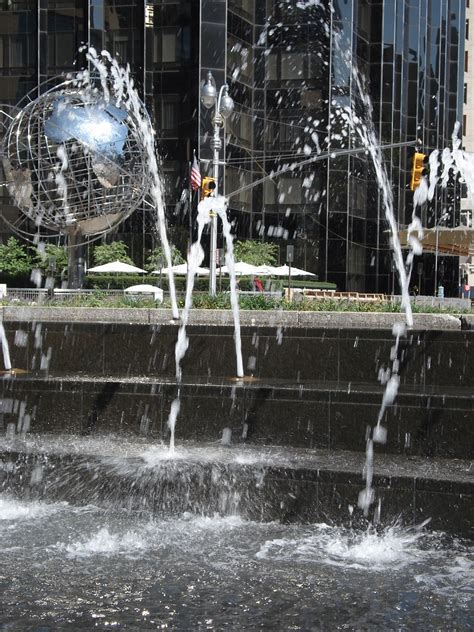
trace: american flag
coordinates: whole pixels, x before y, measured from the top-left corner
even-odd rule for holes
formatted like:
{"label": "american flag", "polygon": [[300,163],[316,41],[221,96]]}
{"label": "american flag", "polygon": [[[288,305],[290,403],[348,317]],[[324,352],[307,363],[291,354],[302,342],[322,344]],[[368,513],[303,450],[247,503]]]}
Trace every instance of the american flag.
{"label": "american flag", "polygon": [[202,181],[201,174],[199,168],[198,162],[194,154],[194,159],[192,164],[190,176],[190,181],[192,189],[195,191],[199,189],[201,185]]}

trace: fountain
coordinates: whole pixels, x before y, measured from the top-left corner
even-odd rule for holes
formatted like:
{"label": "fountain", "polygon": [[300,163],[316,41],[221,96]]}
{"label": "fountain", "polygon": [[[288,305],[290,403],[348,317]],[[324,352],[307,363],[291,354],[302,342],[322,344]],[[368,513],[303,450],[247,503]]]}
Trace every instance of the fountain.
{"label": "fountain", "polygon": [[[463,383],[473,369],[469,349],[473,334],[458,331],[456,319],[432,317],[428,328],[411,314],[409,301],[404,295],[405,323],[395,314],[365,316],[355,324],[343,315],[269,314],[239,314],[237,296],[232,291],[232,315],[204,314],[191,310],[194,273],[204,257],[200,241],[212,207],[222,218],[227,242],[227,264],[232,273],[232,238],[223,198],[202,201],[198,214],[198,237],[190,252],[185,303],[178,322],[176,300],[170,311],[150,310],[145,321],[130,325],[131,313],[115,313],[113,323],[75,312],[40,321],[31,310],[4,309],[1,339],[6,368],[28,366],[29,375],[3,379],[1,417],[7,435],[1,439],[0,504],[2,554],[8,575],[3,597],[4,626],[58,626],[66,630],[127,627],[131,629],[314,628],[356,627],[415,628],[447,628],[468,629],[471,564],[468,536],[472,511],[472,479],[469,473],[469,442],[458,439],[471,433],[472,396]],[[150,126],[128,76],[110,56],[89,51],[89,59],[102,80],[103,94],[113,85],[113,96],[136,116],[136,128],[151,164],[151,187],[163,242],[168,251],[161,185]],[[339,112],[367,148],[381,182],[386,210],[390,213],[390,191],[373,132],[347,110]],[[401,287],[408,287],[407,263],[397,250]],[[420,224],[412,218],[414,252],[418,247]],[[372,462],[374,441],[382,448],[375,469]],[[245,359],[252,367],[253,381],[244,379]],[[376,492],[379,500],[374,517],[367,519]],[[361,469],[365,468],[366,488],[360,493]],[[60,155],[59,176],[67,170]]]}

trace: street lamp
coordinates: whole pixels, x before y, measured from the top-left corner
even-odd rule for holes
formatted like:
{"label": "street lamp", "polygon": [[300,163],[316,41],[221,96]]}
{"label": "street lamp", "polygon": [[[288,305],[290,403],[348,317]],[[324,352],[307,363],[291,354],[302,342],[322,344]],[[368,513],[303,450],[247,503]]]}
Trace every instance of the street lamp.
{"label": "street lamp", "polygon": [[[224,126],[224,121],[230,116],[234,108],[234,103],[229,94],[227,84],[223,85],[217,93],[215,81],[211,72],[208,72],[206,80],[201,89],[201,101],[206,109],[215,108],[214,114],[212,120],[214,131],[211,141],[211,147],[213,151],[213,175],[215,182],[215,187],[213,195],[217,197],[218,191],[219,161],[219,154],[222,144],[220,137],[220,128]],[[212,212],[211,221],[210,267],[209,292],[213,297],[216,293],[216,268],[217,238],[217,214]]]}

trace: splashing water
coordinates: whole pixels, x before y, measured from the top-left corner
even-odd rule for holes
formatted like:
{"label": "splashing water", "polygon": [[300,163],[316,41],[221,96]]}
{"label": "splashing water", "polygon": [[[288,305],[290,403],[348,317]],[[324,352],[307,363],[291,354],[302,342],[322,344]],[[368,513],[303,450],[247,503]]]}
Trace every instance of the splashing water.
{"label": "splashing water", "polygon": [[1,343],[4,362],[4,369],[7,371],[11,371],[12,367],[11,362],[9,346],[4,327],[3,322],[0,322],[0,343]]}
{"label": "splashing water", "polygon": [[185,355],[189,345],[189,340],[186,334],[186,327],[188,322],[190,310],[192,306],[192,295],[195,277],[197,270],[204,258],[204,252],[201,245],[202,234],[205,226],[211,220],[204,201],[198,205],[198,234],[197,241],[192,244],[188,256],[188,266],[186,287],[185,302],[181,315],[181,325],[179,329],[175,349],[176,378],[178,386],[178,390],[177,397],[173,400],[169,416],[167,421],[167,425],[170,431],[170,452],[174,453],[175,447],[175,433],[176,421],[179,414],[182,375],[181,362]]}
{"label": "splashing water", "polygon": [[190,309],[192,305],[192,292],[194,284],[194,278],[198,267],[202,262],[204,254],[201,244],[203,229],[210,221],[210,212],[216,212],[223,223],[223,231],[226,242],[226,263],[229,269],[230,279],[231,304],[233,313],[235,336],[235,343],[237,370],[237,377],[244,377],[241,344],[241,340],[239,306],[236,285],[236,277],[233,252],[233,237],[231,233],[231,226],[227,218],[227,200],[222,196],[205,198],[198,204],[198,235],[197,240],[191,247],[188,258],[188,269],[185,304],[181,317],[182,323],[175,352],[176,362],[176,379],[181,380],[181,372],[180,363],[187,349],[188,341],[186,334],[186,325],[188,321]]}
{"label": "splashing water", "polygon": [[414,563],[424,556],[424,552],[420,545],[430,537],[422,531],[424,524],[412,529],[405,529],[397,525],[387,528],[380,532],[370,528],[364,533],[338,527],[333,527],[323,523],[315,525],[312,535],[296,539],[286,538],[271,540],[264,543],[255,556],[260,559],[286,559],[300,562],[323,562],[330,565],[351,568],[367,569],[375,572],[385,570],[389,567],[397,570]]}
{"label": "splashing water", "polygon": [[[105,102],[115,97],[115,103],[118,108],[123,103],[128,111],[133,112],[135,118],[139,123],[135,130],[146,151],[151,179],[150,192],[157,213],[158,229],[168,268],[168,275],[173,318],[179,319],[173,271],[170,245],[167,235],[164,208],[164,196],[162,180],[159,171],[159,166],[155,148],[153,127],[144,107],[139,98],[130,74],[129,65],[125,69],[106,51],[102,51],[100,57],[93,47],[87,51],[87,58],[99,74]],[[170,430],[170,452],[175,450],[175,427],[180,408],[181,361],[185,354],[188,346],[188,340],[186,334],[186,327],[192,302],[192,292],[196,269],[202,261],[203,255],[200,240],[205,222],[202,215],[198,217],[199,231],[198,241],[191,249],[188,273],[185,306],[181,314],[182,324],[179,330],[175,351],[176,367],[176,375],[178,386],[178,393],[176,398],[172,403],[167,424]],[[88,73],[83,73],[85,82],[88,86],[90,79]]]}
{"label": "splashing water", "polygon": [[[114,97],[117,108],[123,102],[128,111],[132,111],[139,122],[136,132],[146,150],[151,178],[150,192],[157,212],[159,232],[168,267],[168,274],[173,316],[175,320],[179,318],[173,273],[170,247],[166,231],[163,188],[154,143],[154,132],[149,118],[139,98],[130,75],[130,67],[123,69],[107,51],[102,51],[100,56],[94,48],[89,48],[85,55],[99,75],[105,102]],[[227,249],[226,260],[231,276],[231,301],[234,319],[237,363],[237,377],[244,377],[241,347],[239,312],[233,256],[232,238],[226,214],[226,204],[224,198],[220,197],[202,201],[198,210],[198,239],[191,247],[188,259],[188,269],[185,304],[181,316],[182,323],[179,331],[175,350],[176,370],[176,377],[178,385],[178,394],[171,407],[168,423],[171,435],[170,440],[170,449],[174,452],[174,443],[175,427],[180,408],[180,385],[182,377],[181,363],[189,344],[186,334],[186,328],[192,303],[192,293],[196,271],[204,257],[201,241],[204,227],[210,220],[208,211],[213,210],[219,214],[223,223]],[[90,86],[90,75],[85,72],[80,75],[85,88]]]}
{"label": "splashing water", "polygon": [[[364,109],[364,117],[361,118],[355,114],[353,104],[349,107],[342,107],[337,111],[348,124],[353,134],[358,137],[370,156],[382,196],[383,207],[386,220],[389,226],[392,249],[399,279],[402,297],[402,306],[405,316],[405,320],[408,327],[413,327],[413,318],[409,292],[409,284],[411,272],[411,268],[407,271],[401,248],[398,231],[398,224],[395,217],[393,195],[390,181],[384,164],[379,140],[375,131],[372,103],[369,95],[364,86],[360,72],[348,53],[339,51],[352,71],[352,79],[359,99]],[[418,204],[414,204],[412,223],[409,227],[409,233],[418,232],[418,239],[414,237],[409,241],[410,249],[407,261],[408,264],[413,261],[414,254],[419,254],[421,247],[418,240],[422,238],[421,224],[416,214],[416,209],[423,201],[419,193]]]}
{"label": "splashing water", "polygon": [[[150,629],[164,624],[173,629],[190,629],[190,615],[209,611],[210,596],[220,606],[212,610],[212,629],[254,629],[256,621],[267,621],[269,629],[282,629],[282,612],[286,628],[308,629],[308,621],[318,621],[322,629],[469,629],[469,610],[472,599],[472,564],[468,544],[440,534],[419,534],[395,528],[379,532],[357,533],[333,526],[248,522],[237,517],[199,516],[188,514],[153,518],[145,512],[112,511],[71,506],[41,520],[20,520],[2,525],[2,556],[12,580],[5,583],[3,621],[13,629],[23,629],[34,620],[54,628],[58,621],[67,621],[70,629],[93,629],[107,627]],[[59,595],[56,578],[67,576]],[[149,612],[158,613],[160,619],[150,619]]]}
{"label": "splashing water", "polygon": [[423,231],[420,219],[416,214],[417,210],[428,198],[428,186],[424,176],[419,188],[415,191],[412,220],[408,228],[408,238],[409,252],[405,262],[402,253],[398,232],[398,224],[395,217],[392,189],[383,160],[379,140],[375,131],[372,105],[370,97],[364,86],[360,72],[348,53],[344,53],[337,38],[336,38],[340,53],[351,70],[351,77],[364,112],[364,118],[355,115],[353,103],[350,107],[341,107],[337,112],[347,122],[353,134],[359,138],[371,159],[381,193],[385,218],[389,226],[392,249],[398,275],[402,297],[401,306],[405,316],[405,325],[402,323],[395,325],[392,332],[395,337],[395,342],[391,352],[392,367],[385,376],[386,385],[376,425],[367,439],[366,452],[366,461],[363,474],[366,481],[365,489],[359,493],[358,504],[367,517],[371,505],[376,498],[372,487],[373,473],[373,442],[386,444],[387,430],[380,425],[387,408],[394,403],[397,396],[400,381],[398,375],[400,338],[406,334],[406,329],[413,327],[413,317],[409,291],[409,285],[413,267],[414,257],[422,253],[421,241],[423,237]]}
{"label": "splashing water", "polygon": [[[115,105],[120,108],[122,101],[127,110],[133,112],[138,126],[133,122],[135,132],[146,150],[150,179],[150,187],[149,192],[152,199],[157,216],[157,226],[166,259],[173,318],[178,319],[179,315],[177,304],[174,278],[172,267],[171,251],[166,228],[164,195],[163,186],[154,140],[155,133],[148,115],[143,104],[140,100],[133,80],[130,75],[130,67],[123,68],[105,49],[100,55],[91,46],[86,53],[86,57],[99,74],[105,102],[108,102],[111,98],[115,98]],[[84,71],[80,76],[84,87],[90,88],[90,75]]]}
{"label": "splashing water", "polygon": [[192,294],[194,286],[195,275],[204,258],[204,252],[201,245],[202,235],[205,227],[210,221],[210,212],[212,209],[212,198],[207,198],[199,203],[197,216],[198,230],[197,240],[191,246],[188,256],[188,265],[185,302],[181,315],[181,326],[179,332],[175,350],[176,370],[176,377],[179,383],[181,381],[182,373],[180,364],[186,352],[189,342],[186,333],[186,327],[188,322],[190,310],[192,306]]}
{"label": "splashing water", "polygon": [[31,502],[20,500],[6,496],[0,497],[0,521],[12,521],[27,520],[37,518],[42,518],[56,512],[66,509],[68,505],[64,502],[60,503],[53,503]]}
{"label": "splashing water", "polygon": [[244,377],[241,345],[240,321],[239,312],[239,305],[237,293],[237,286],[235,268],[235,264],[233,252],[233,237],[231,234],[231,226],[227,218],[226,209],[227,211],[227,203],[221,195],[216,200],[215,209],[221,219],[223,226],[223,231],[227,247],[225,259],[230,275],[230,281],[231,303],[233,314],[235,333],[234,337],[235,343],[237,367],[237,377]]}
{"label": "splashing water", "polygon": [[[413,266],[414,256],[422,253],[421,242],[423,235],[421,223],[416,214],[417,208],[422,205],[428,196],[428,187],[425,177],[415,196],[412,220],[408,229],[410,250],[405,263],[401,248],[391,186],[384,164],[379,140],[375,131],[371,99],[363,84],[363,80],[349,50],[344,45],[341,32],[334,35],[335,49],[348,70],[348,77],[352,82],[362,112],[359,116],[355,110],[355,99],[348,105],[338,105],[336,101],[331,102],[334,109],[331,114],[326,136],[320,144],[318,136],[318,126],[320,122],[309,118],[305,130],[314,143],[320,155],[322,143],[326,146],[331,157],[331,140],[339,142],[349,139],[348,130],[342,130],[341,134],[331,134],[332,123],[339,120],[345,123],[353,138],[359,140],[371,160],[379,186],[385,218],[389,226],[392,249],[400,284],[402,299],[401,305],[405,315],[405,324],[394,326],[393,333],[396,339],[392,352],[392,365],[384,375],[386,386],[376,425],[367,439],[366,454],[366,462],[363,474],[366,481],[366,488],[360,492],[358,503],[366,515],[375,498],[372,487],[373,471],[373,442],[385,443],[387,434],[381,424],[386,408],[395,401],[399,387],[398,366],[399,362],[397,357],[401,337],[406,334],[406,329],[413,326],[413,317],[409,293],[409,284]],[[268,21],[258,42],[262,45],[266,43],[268,34],[277,28],[281,28],[281,24],[272,27]],[[299,9],[308,9],[322,5],[316,0],[298,3]],[[326,36],[331,37],[326,27]],[[308,146],[309,154],[312,149]]]}
{"label": "splashing water", "polygon": [[[396,325],[393,330],[395,341],[391,354],[392,366],[384,374],[386,386],[376,424],[367,439],[366,454],[366,462],[363,474],[366,481],[366,488],[360,492],[358,503],[366,515],[375,497],[372,487],[373,471],[373,442],[386,443],[387,433],[381,423],[387,408],[395,401],[398,392],[399,382],[398,369],[399,365],[398,354],[401,337],[406,335],[406,329],[413,327],[413,317],[409,291],[409,284],[413,268],[414,256],[422,253],[421,241],[423,237],[422,223],[416,214],[417,210],[434,192],[435,183],[430,181],[430,187],[424,177],[415,193],[412,219],[408,229],[408,238],[409,252],[405,261],[402,253],[398,231],[398,224],[395,216],[393,195],[390,182],[384,165],[380,143],[375,131],[372,103],[354,59],[342,40],[344,34],[336,32],[334,36],[334,46],[341,60],[348,70],[348,78],[351,82],[362,112],[359,116],[355,110],[355,99],[348,105],[338,104],[336,100],[332,102],[333,108],[323,143],[319,143],[318,126],[320,121],[309,118],[305,130],[315,145],[318,154],[321,154],[321,145],[325,144],[331,157],[331,142],[349,140],[349,135],[346,128],[339,133],[331,133],[333,122],[339,120],[345,123],[353,138],[359,140],[371,160],[380,189],[385,217],[390,229],[390,238],[402,296],[401,306],[405,316],[405,324]],[[259,45],[267,45],[268,35],[282,28],[282,24],[272,25],[268,20],[259,39]],[[297,8],[304,10],[322,6],[317,0],[300,1]],[[459,151],[453,151],[450,164],[462,160]],[[304,153],[308,155],[312,153],[310,145],[305,144]],[[322,18],[320,18],[327,37],[331,36]],[[300,166],[307,162],[302,160]]]}
{"label": "splashing water", "polygon": [[211,220],[211,212],[217,212],[223,223],[223,229],[227,247],[226,260],[229,269],[231,281],[231,302],[234,320],[236,357],[237,365],[237,377],[244,377],[241,344],[241,339],[239,309],[236,287],[236,281],[233,252],[233,238],[231,234],[231,227],[226,214],[227,204],[225,198],[220,196],[203,199],[198,205],[198,213],[197,217],[198,229],[197,239],[191,246],[188,256],[188,265],[185,302],[181,315],[181,323],[175,348],[176,379],[178,386],[177,396],[173,402],[167,424],[170,431],[170,451],[174,453],[175,445],[175,427],[180,408],[180,396],[182,376],[181,362],[185,355],[189,345],[189,340],[186,334],[186,329],[192,304],[192,295],[196,273],[204,258],[204,252],[201,244],[204,228]]}
{"label": "splashing water", "polygon": [[[439,150],[434,150],[429,157],[429,185],[427,195],[427,200],[433,200],[435,188],[439,185],[443,188],[447,187],[450,180],[459,177],[460,182],[466,185],[468,199],[474,200],[474,153],[468,153],[461,149],[460,127],[460,123],[456,122],[452,135],[452,149],[445,147],[441,153],[441,159]],[[442,223],[449,218],[449,212],[445,211],[438,220],[437,225]],[[441,165],[441,174],[438,176],[438,171]],[[420,204],[424,202],[423,195]]]}
{"label": "splashing water", "polygon": [[84,558],[96,555],[103,555],[107,556],[120,554],[131,555],[139,551],[144,551],[150,547],[150,538],[146,527],[140,531],[129,530],[122,534],[114,533],[110,531],[108,527],[103,527],[90,537],[84,540],[80,540],[67,545],[61,544],[57,548],[65,550],[70,557],[77,558]]}

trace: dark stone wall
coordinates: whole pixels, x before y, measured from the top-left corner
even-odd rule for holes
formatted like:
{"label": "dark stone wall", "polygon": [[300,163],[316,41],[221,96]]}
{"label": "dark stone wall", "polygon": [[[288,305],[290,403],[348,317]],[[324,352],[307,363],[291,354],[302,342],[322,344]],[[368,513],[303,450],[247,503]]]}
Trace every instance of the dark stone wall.
{"label": "dark stone wall", "polygon": [[[223,428],[232,428],[233,441],[337,450],[365,450],[366,427],[375,425],[384,389],[377,381],[378,370],[388,366],[393,337],[388,330],[322,329],[243,327],[242,334],[244,365],[256,380],[242,383],[234,381],[235,355],[232,327],[194,326],[189,327],[189,350],[182,364],[181,408],[176,431],[178,440],[220,440]],[[22,401],[34,432],[120,432],[146,435],[156,439],[168,440],[167,421],[172,400],[176,397],[174,350],[177,326],[38,323],[7,323],[13,366],[29,372],[3,380],[1,424],[20,424]],[[472,346],[474,331],[428,331],[413,333],[403,342],[400,357],[401,388],[396,403],[388,409],[383,423],[388,427],[388,443],[381,449],[390,453],[445,457],[470,458],[473,444],[474,399],[472,385],[474,372]]]}
{"label": "dark stone wall", "polygon": [[[173,378],[175,374],[174,353],[178,327],[174,325],[163,326],[86,323],[65,324],[64,323],[5,323],[13,366],[33,372],[66,376],[81,374],[110,377],[140,376]],[[390,350],[394,342],[391,332],[382,330],[347,329],[282,328],[280,332],[276,327],[242,327],[242,344],[245,373],[263,379],[297,382],[376,383],[379,369],[389,366]],[[402,341],[400,376],[402,385],[416,389],[443,386],[467,386],[474,376],[474,356],[470,347],[474,338],[474,331],[416,331]],[[188,330],[189,348],[182,364],[184,379],[214,379],[234,376],[236,372],[233,328],[221,326],[189,326]]]}
{"label": "dark stone wall", "polygon": [[[77,454],[27,454],[13,450],[1,455],[4,466],[0,470],[0,491],[33,499],[64,500],[77,505],[93,504],[112,509],[122,508],[131,511],[150,511],[159,516],[189,512],[205,515],[239,515],[247,519],[261,521],[279,520],[286,523],[303,522],[335,522],[366,529],[369,524],[355,505],[362,486],[361,474],[363,455],[356,459],[344,455],[337,458],[316,452],[312,461],[297,459],[291,464],[276,453],[273,465],[258,463],[240,464],[221,461],[204,461],[164,460],[149,468],[140,458],[119,459]],[[389,473],[390,464],[379,458],[377,467],[385,474],[375,473],[374,481],[378,497],[382,500],[384,524],[391,525],[399,521],[409,525],[418,524],[431,516],[430,528],[470,536],[472,530],[473,508],[472,482],[466,474],[452,472],[442,480],[431,472],[419,475],[415,463],[401,468],[398,473]],[[40,481],[33,477],[34,470],[41,471]]]}

